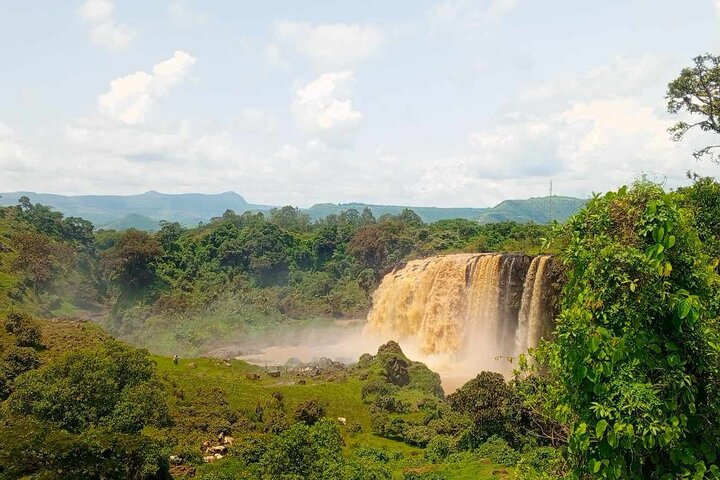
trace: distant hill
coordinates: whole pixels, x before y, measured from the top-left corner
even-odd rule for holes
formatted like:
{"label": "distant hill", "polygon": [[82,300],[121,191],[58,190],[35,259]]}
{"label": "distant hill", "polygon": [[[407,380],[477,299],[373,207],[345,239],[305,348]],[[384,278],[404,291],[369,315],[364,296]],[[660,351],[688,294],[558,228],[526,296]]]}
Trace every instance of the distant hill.
{"label": "distant hill", "polygon": [[158,221],[143,215],[137,214],[128,214],[118,219],[103,225],[98,226],[99,229],[112,230],[124,230],[132,228],[134,229],[153,232],[159,230],[160,226]]}
{"label": "distant hill", "polygon": [[444,219],[457,218],[473,219],[489,209],[485,208],[450,208],[428,207],[417,207],[374,205],[361,203],[346,203],[340,204],[325,203],[314,205],[305,211],[307,212],[313,220],[321,219],[331,214],[337,214],[350,209],[354,209],[361,211],[367,206],[376,218],[386,214],[395,215],[401,213],[404,209],[409,208],[419,215],[424,222],[433,222]]}
{"label": "distant hill", "polygon": [[306,210],[313,220],[319,219],[331,214],[338,214],[345,210],[354,209],[361,211],[366,207],[370,209],[376,218],[386,214],[395,215],[401,213],[403,209],[410,208],[421,217],[424,222],[433,222],[446,219],[462,218],[476,220],[481,223],[489,223],[509,220],[519,222],[547,223],[553,220],[564,221],[583,206],[586,200],[570,197],[554,196],[550,197],[539,197],[521,200],[506,200],[494,207],[488,208],[460,208],[414,207],[377,205],[359,203],[351,203],[337,204],[329,203],[317,204]]}
{"label": "distant hill", "polygon": [[[248,211],[267,211],[276,207],[249,203],[240,195],[234,192],[227,192],[219,194],[165,194],[152,191],[137,195],[95,195],[69,196],[28,192],[0,193],[0,205],[15,205],[21,196],[27,196],[32,202],[51,206],[67,216],[76,216],[90,220],[97,228],[118,229],[136,228],[150,231],[157,230],[160,220],[175,221],[187,226],[193,226],[221,215],[229,208],[239,214]],[[487,223],[509,220],[524,222],[546,223],[552,220],[564,221],[584,204],[585,200],[569,197],[554,196],[504,201],[492,208],[460,208],[412,207],[355,203],[328,203],[318,204],[303,210],[315,220],[350,209],[361,211],[367,206],[376,218],[386,214],[396,215],[406,208],[412,209],[426,222],[433,222],[445,219],[462,218]]]}
{"label": "distant hill", "polygon": [[93,195],[71,196],[26,192],[0,193],[0,205],[15,205],[21,196],[27,196],[32,202],[51,206],[68,216],[75,216],[87,219],[97,226],[110,224],[130,214],[142,215],[156,221],[164,220],[180,222],[185,225],[195,225],[199,222],[207,222],[210,218],[222,215],[225,210],[231,209],[238,213],[256,210],[270,210],[271,206],[250,204],[240,195],[234,192],[227,192],[219,194],[165,194],[151,191],[138,195]]}
{"label": "distant hill", "polygon": [[579,210],[587,201],[573,197],[553,196],[551,197],[538,197],[521,200],[506,200],[492,208],[488,209],[474,218],[481,223],[490,223],[511,220],[518,222],[532,222],[542,224],[555,220],[562,222]]}

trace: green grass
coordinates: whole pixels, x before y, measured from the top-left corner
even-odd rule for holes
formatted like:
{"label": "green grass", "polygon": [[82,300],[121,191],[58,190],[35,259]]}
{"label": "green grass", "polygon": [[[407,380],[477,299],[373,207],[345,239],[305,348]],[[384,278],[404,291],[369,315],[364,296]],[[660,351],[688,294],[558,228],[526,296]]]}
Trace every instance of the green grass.
{"label": "green grass", "polygon": [[[413,470],[438,473],[448,480],[483,479],[503,479],[512,471],[469,454],[459,458],[456,462],[436,465],[428,464],[424,458],[424,450],[401,442],[373,435],[368,405],[361,400],[362,381],[352,373],[343,378],[309,378],[282,371],[280,379],[267,376],[263,368],[237,360],[230,360],[229,365],[218,359],[203,358],[181,359],[179,365],[174,365],[171,357],[153,356],[159,376],[167,389],[171,409],[182,402],[172,392],[183,391],[185,399],[193,399],[216,387],[224,390],[230,408],[251,418],[258,404],[266,409],[273,404],[272,392],[278,391],[283,394],[285,409],[290,420],[297,405],[309,399],[317,399],[326,404],[328,418],[346,417],[348,426],[340,426],[345,443],[344,450],[349,457],[359,447],[371,447],[387,453],[392,460],[387,464],[395,479],[401,480],[406,472]],[[40,320],[43,342],[45,346],[40,352],[43,364],[76,349],[92,347],[108,337],[99,326],[89,322],[61,318],[61,320]],[[199,454],[202,440],[215,437],[211,432],[184,432],[173,427],[157,433],[164,439],[172,438],[180,448],[190,449]],[[201,479],[203,473],[217,471],[230,472],[242,468],[238,459],[228,457],[211,465],[198,465],[198,475]],[[424,398],[417,390],[401,390],[403,399],[412,402]],[[0,347],[10,344],[11,338],[2,328],[0,332]],[[352,423],[358,423],[363,430],[359,433],[349,433],[348,427]],[[403,416],[407,419],[419,419],[421,414],[416,410]],[[250,373],[260,374],[260,380],[250,380],[245,376]],[[243,436],[243,432],[233,432],[237,441]]]}
{"label": "green grass", "polygon": [[[340,426],[345,442],[345,452],[349,455],[358,447],[370,447],[378,449],[398,458],[389,464],[395,478],[401,479],[406,471],[417,469],[424,472],[437,472],[449,480],[505,479],[512,470],[492,463],[484,459],[466,458],[456,463],[435,465],[424,464],[423,449],[411,446],[401,442],[380,437],[372,433],[368,405],[361,401],[362,381],[351,376],[344,380],[334,381],[318,380],[282,372],[280,378],[273,378],[266,375],[263,368],[233,359],[228,367],[223,361],[208,358],[182,359],[177,367],[168,357],[154,356],[160,376],[166,382],[192,395],[211,387],[221,387],[226,393],[230,406],[250,416],[257,405],[271,405],[273,391],[281,391],[285,400],[286,412],[292,414],[296,406],[305,400],[318,399],[327,404],[327,418],[345,417],[348,424],[355,422],[361,424],[362,432],[355,434],[349,433],[346,426]],[[414,391],[407,391],[403,398],[409,400],[422,398]],[[249,373],[261,374],[261,380],[250,380],[245,377]],[[421,415],[416,411],[403,416],[409,419],[418,419]],[[216,466],[201,466],[199,472],[215,470]],[[301,378],[307,382],[304,386],[297,383]]]}

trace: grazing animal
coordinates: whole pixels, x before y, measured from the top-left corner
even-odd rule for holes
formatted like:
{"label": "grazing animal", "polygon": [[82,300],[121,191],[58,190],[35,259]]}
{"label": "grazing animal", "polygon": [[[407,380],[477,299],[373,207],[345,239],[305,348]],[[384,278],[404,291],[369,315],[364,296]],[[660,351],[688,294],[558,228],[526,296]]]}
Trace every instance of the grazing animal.
{"label": "grazing animal", "polygon": [[215,461],[216,460],[216,456],[214,455],[208,455],[203,457],[203,461],[206,463],[211,463]]}
{"label": "grazing animal", "polygon": [[344,417],[338,417],[337,420],[338,420],[340,424],[345,425],[347,424],[347,419]]}

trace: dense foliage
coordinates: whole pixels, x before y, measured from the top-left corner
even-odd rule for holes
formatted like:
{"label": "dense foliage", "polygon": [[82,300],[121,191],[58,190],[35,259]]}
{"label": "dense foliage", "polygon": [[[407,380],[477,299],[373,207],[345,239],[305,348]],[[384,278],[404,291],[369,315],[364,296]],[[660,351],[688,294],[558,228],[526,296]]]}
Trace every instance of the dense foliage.
{"label": "dense foliage", "polygon": [[[705,179],[677,194],[665,193],[659,186],[643,183],[595,198],[563,228],[561,239],[566,244],[562,256],[568,273],[553,343],[546,343],[537,356],[549,380],[546,393],[551,413],[570,427],[568,452],[572,475],[577,478],[717,478],[718,472],[720,401],[720,329],[718,325],[720,283],[712,265],[718,261],[707,256],[718,252],[703,247],[698,234],[719,238],[715,217],[704,218],[702,204],[718,202],[717,190]],[[683,202],[701,207],[693,210],[681,207]]]}

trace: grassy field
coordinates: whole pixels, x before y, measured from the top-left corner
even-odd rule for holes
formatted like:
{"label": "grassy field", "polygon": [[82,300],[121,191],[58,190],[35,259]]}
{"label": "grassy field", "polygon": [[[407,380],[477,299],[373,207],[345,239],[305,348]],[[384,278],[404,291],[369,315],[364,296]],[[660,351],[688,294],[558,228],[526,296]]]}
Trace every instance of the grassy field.
{"label": "grassy field", "polygon": [[[156,363],[158,376],[167,392],[167,398],[173,423],[170,427],[144,432],[169,444],[168,454],[180,454],[198,468],[196,478],[213,478],[212,474],[220,472],[227,478],[228,471],[242,474],[244,467],[240,459],[232,454],[211,464],[202,463],[200,446],[205,441],[214,439],[219,426],[228,425],[238,444],[251,437],[269,439],[270,434],[262,433],[268,424],[268,418],[282,411],[286,422],[292,423],[296,407],[307,400],[316,400],[326,405],[326,418],[345,417],[346,425],[339,424],[344,443],[344,454],[352,458],[357,450],[370,448],[383,453],[390,459],[387,465],[396,479],[400,480],[414,473],[424,478],[455,480],[511,478],[512,470],[470,453],[459,454],[444,463],[433,464],[426,459],[424,449],[372,434],[370,406],[362,400],[362,386],[374,374],[375,364],[347,369],[328,367],[315,376],[282,368],[279,378],[270,376],[263,368],[238,360],[223,360],[211,358],[181,359],[176,366],[171,358],[156,355],[151,358]],[[38,320],[43,346],[38,351],[40,362],[45,365],[74,350],[96,347],[110,337],[98,326],[86,321],[62,318],[53,320]],[[422,385],[433,374],[420,364],[413,364],[411,371],[416,373],[412,384],[400,390],[398,396],[412,406],[408,412],[396,415],[408,420],[419,420],[423,414],[416,406],[428,399],[439,400]],[[12,338],[3,327],[0,331],[0,352],[12,348]],[[257,420],[258,407],[264,411],[265,420]],[[282,397],[282,407],[278,407],[277,397]]]}
{"label": "grassy field", "polygon": [[[317,399],[327,404],[327,416],[331,418],[343,417],[347,419],[347,424],[358,423],[362,429],[360,433],[350,433],[347,426],[341,427],[345,443],[346,454],[350,455],[355,448],[372,447],[383,451],[393,458],[390,465],[395,477],[401,479],[406,472],[433,473],[450,480],[491,479],[509,478],[512,469],[496,465],[485,459],[466,456],[454,463],[436,465],[428,464],[423,457],[423,449],[410,446],[402,442],[386,439],[373,434],[368,407],[361,399],[362,381],[352,375],[347,378],[330,381],[326,378],[316,379],[285,372],[282,368],[280,379],[267,376],[263,368],[236,360],[224,361],[206,358],[182,359],[176,367],[171,358],[155,356],[160,376],[170,389],[181,389],[186,397],[200,395],[210,387],[217,387],[226,392],[229,406],[251,417],[257,405],[271,405],[273,392],[280,391],[285,399],[286,411],[291,412],[302,402],[311,399]],[[218,468],[218,464],[200,466],[198,473],[209,472]],[[260,380],[249,380],[247,374],[260,374]],[[408,418],[416,417],[417,411],[406,414]]]}

